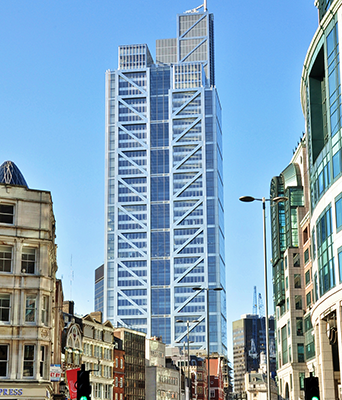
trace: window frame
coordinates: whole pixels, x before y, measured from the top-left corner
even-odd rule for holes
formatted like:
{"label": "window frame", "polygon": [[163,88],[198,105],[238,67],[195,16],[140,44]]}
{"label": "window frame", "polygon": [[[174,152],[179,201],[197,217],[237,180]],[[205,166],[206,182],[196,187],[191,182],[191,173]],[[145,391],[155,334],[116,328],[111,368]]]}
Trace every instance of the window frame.
{"label": "window frame", "polygon": [[[13,225],[14,225],[15,213],[15,206],[14,204],[6,203],[0,203],[0,224]],[[3,207],[12,207],[12,213],[9,213],[4,211]],[[12,222],[8,222],[1,219],[6,219],[6,216],[12,216],[11,221]]]}
{"label": "window frame", "polygon": [[[34,324],[36,323],[37,313],[37,294],[35,293],[33,294],[27,294],[25,300],[25,323]],[[29,306],[28,301],[30,299],[34,300],[34,308],[30,307],[27,306]],[[33,311],[33,319],[27,317],[32,314],[31,313],[30,311]]]}
{"label": "window frame", "polygon": [[[35,370],[36,352],[36,348],[35,344],[29,344],[29,343],[23,345],[23,372],[22,374],[23,378],[34,378],[35,376]],[[25,358],[26,356],[26,348],[27,348],[29,347],[33,348],[33,358]],[[25,375],[25,363],[31,365],[32,370],[32,374],[30,375]]]}
{"label": "window frame", "polygon": [[48,372],[47,363],[47,346],[42,345],[40,346],[39,357],[39,376],[43,379],[47,379],[47,370]]}
{"label": "window frame", "polygon": [[[0,256],[0,273],[12,273],[13,269],[13,246],[9,245],[0,245],[0,253],[4,253],[4,255],[3,256]],[[8,260],[9,260],[10,266],[9,270],[7,270],[5,269],[7,262],[8,264]],[[5,254],[10,254],[9,253],[11,254],[10,259],[9,259],[5,256]],[[9,250],[10,248],[10,252]]]}
{"label": "window frame", "polygon": [[[304,343],[297,343],[297,359],[298,363],[305,363],[305,348]],[[299,350],[301,349],[302,351]]]}
{"label": "window frame", "polygon": [[[49,296],[45,295],[42,296],[41,305],[41,323],[46,326],[48,326],[49,322]],[[45,303],[46,300],[46,305]]]}
{"label": "window frame", "polygon": [[[9,344],[5,344],[0,344],[0,347],[2,347],[6,348],[6,358],[0,358],[0,365],[3,364],[5,364],[6,375],[0,375],[1,378],[4,378],[8,377],[9,358]],[[0,370],[1,372],[1,367]]]}
{"label": "window frame", "polygon": [[294,289],[301,289],[302,285],[301,284],[301,275],[299,272],[298,274],[294,274]]}
{"label": "window frame", "polygon": [[[342,193],[339,194],[339,195],[335,197],[334,201],[335,205],[335,220],[336,232],[338,232],[342,230]],[[340,217],[338,218],[338,209],[340,209],[340,214],[339,212]],[[338,225],[338,219],[340,220],[340,225]]]}
{"label": "window frame", "polygon": [[[37,250],[35,247],[27,246],[23,246],[22,250],[21,259],[21,273],[32,274],[32,275],[36,274],[37,258]],[[34,255],[34,259],[24,259],[24,256],[30,256]],[[30,269],[32,269],[31,264],[33,264],[33,271]]]}
{"label": "window frame", "polygon": [[[4,324],[7,324],[11,322],[11,294],[2,292],[1,294],[0,292],[0,322]],[[6,298],[4,297],[8,298],[9,302],[9,303],[8,307],[2,305],[2,300]],[[8,319],[6,320],[3,319],[2,316],[4,312],[3,310],[8,310]]]}

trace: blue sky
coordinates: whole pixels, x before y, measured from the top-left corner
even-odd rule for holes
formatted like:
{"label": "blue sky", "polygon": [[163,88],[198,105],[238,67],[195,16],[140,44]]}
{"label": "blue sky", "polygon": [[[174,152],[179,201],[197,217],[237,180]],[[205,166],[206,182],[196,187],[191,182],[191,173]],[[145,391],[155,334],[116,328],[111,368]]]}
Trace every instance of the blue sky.
{"label": "blue sky", "polygon": [[[10,159],[17,164],[31,188],[51,191],[57,223],[58,277],[63,279],[65,299],[74,298],[77,313],[84,314],[93,310],[94,269],[104,262],[104,132],[105,70],[117,68],[117,49],[119,44],[146,43],[155,55],[155,39],[176,37],[176,14],[201,5],[200,1],[188,0],[161,1],[143,0],[110,1],[72,0],[12,0],[0,2],[0,112],[1,130],[0,163]],[[232,359],[231,338],[231,323],[243,314],[252,312],[254,285],[263,294],[262,204],[243,204],[238,199],[241,195],[268,196],[270,180],[287,166],[304,129],[299,90],[302,67],[305,55],[318,23],[317,11],[312,0],[290,0],[236,1],[208,0],[208,9],[215,14],[215,45],[216,81],[223,109],[225,190],[225,212],[229,353]],[[70,270],[75,277],[70,286]],[[270,293],[270,312],[273,307]],[[271,267],[269,270],[271,292]],[[269,218],[267,228],[270,237]]]}

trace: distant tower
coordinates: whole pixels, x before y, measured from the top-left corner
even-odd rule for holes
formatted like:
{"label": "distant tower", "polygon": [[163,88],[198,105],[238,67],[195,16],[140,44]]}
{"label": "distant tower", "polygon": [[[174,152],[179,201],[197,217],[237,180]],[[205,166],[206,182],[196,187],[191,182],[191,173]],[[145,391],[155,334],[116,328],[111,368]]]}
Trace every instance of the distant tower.
{"label": "distant tower", "polygon": [[[265,339],[260,334],[262,328],[261,325],[261,320],[258,315],[249,314],[241,315],[241,319],[233,322],[233,352],[234,374],[234,392],[237,394],[241,394],[245,392],[245,373],[253,371],[259,371],[260,353],[264,352],[265,348]],[[255,343],[257,358],[253,358],[250,354],[246,353],[246,348],[248,350],[253,336],[253,326],[256,320],[257,322],[257,339]],[[270,341],[274,340],[274,317],[269,317],[269,329]],[[276,369],[275,358],[270,363],[270,369],[272,374],[275,374]]]}

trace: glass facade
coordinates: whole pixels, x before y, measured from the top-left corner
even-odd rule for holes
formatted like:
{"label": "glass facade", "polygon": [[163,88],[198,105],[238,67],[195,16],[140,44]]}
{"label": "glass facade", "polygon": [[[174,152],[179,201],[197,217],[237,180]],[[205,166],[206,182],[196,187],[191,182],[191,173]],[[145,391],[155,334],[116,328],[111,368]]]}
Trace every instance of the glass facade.
{"label": "glass facade", "polygon": [[[122,326],[143,331],[149,336],[161,336],[166,344],[179,345],[186,339],[187,319],[189,322],[191,348],[206,348],[207,307],[209,303],[210,351],[226,354],[227,344],[224,241],[223,177],[221,107],[214,81],[213,14],[203,13],[178,14],[178,38],[157,41],[157,63],[153,61],[147,45],[132,45],[119,47],[119,69],[106,73],[106,258],[104,266],[103,303],[104,316],[116,326]],[[206,289],[222,287],[220,292],[210,290],[207,301]],[[194,291],[193,287],[201,287],[203,291]],[[181,319],[185,323],[175,323]]]}

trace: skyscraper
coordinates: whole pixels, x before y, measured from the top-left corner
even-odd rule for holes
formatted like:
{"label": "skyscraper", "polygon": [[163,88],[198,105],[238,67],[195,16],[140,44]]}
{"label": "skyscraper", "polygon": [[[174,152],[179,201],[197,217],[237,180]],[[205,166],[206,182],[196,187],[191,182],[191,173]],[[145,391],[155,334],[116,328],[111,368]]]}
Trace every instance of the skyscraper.
{"label": "skyscraper", "polygon": [[[260,316],[256,314],[243,314],[240,319],[233,322],[233,351],[234,373],[234,393],[236,399],[246,398],[244,393],[248,390],[245,386],[245,374],[252,371],[257,372],[261,366],[261,361],[264,356],[265,359],[266,341],[265,320],[265,316]],[[273,377],[276,371],[275,354],[274,327],[274,318],[269,316],[270,359],[270,370]]]}
{"label": "skyscraper", "polygon": [[[177,16],[177,38],[157,40],[155,63],[146,44],[120,45],[118,69],[106,72],[106,233],[106,254],[104,268],[104,318],[113,322],[114,326],[124,326],[145,332],[149,336],[161,336],[166,344],[176,345],[187,338],[188,325],[193,348],[206,348],[207,310],[210,315],[210,351],[226,354],[226,309],[224,243],[221,106],[215,85],[213,15],[208,12],[205,3],[200,13],[201,6]],[[220,293],[209,289],[222,287]],[[194,292],[194,287],[204,289]]]}

